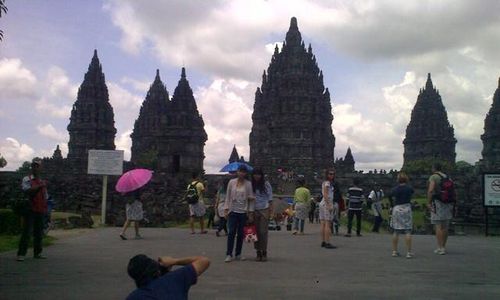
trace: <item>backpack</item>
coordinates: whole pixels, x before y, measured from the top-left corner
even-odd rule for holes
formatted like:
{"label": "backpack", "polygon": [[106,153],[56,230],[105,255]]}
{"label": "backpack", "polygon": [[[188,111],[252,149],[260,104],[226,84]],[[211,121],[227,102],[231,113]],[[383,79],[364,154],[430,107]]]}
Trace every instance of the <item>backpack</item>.
{"label": "backpack", "polygon": [[190,204],[193,205],[198,203],[199,201],[199,196],[198,191],[196,187],[199,182],[197,181],[188,186],[185,197],[185,199],[189,205]]}
{"label": "backpack", "polygon": [[440,187],[440,192],[435,195],[435,199],[441,202],[446,204],[449,203],[455,203],[456,199],[454,182],[447,176],[442,176],[441,174],[437,173],[436,174],[441,178]]}

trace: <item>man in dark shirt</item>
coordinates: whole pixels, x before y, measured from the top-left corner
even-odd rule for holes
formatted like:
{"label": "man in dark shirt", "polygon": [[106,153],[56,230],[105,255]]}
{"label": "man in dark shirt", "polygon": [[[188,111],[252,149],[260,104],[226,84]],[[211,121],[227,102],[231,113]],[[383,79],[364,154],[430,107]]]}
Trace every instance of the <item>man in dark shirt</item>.
{"label": "man in dark shirt", "polygon": [[[128,296],[126,300],[145,299],[188,299],[188,294],[190,287],[196,283],[199,276],[209,267],[210,263],[209,259],[205,257],[188,257],[184,258],[160,257],[157,261],[150,258],[145,255],[141,254],[135,256],[129,261],[128,268],[128,273],[130,277],[134,279],[137,289]],[[171,272],[171,268],[176,265],[184,266]]]}
{"label": "man in dark shirt", "polygon": [[361,235],[361,226],[362,208],[364,197],[363,189],[359,187],[360,183],[360,178],[353,178],[353,186],[348,189],[348,195],[347,193],[349,203],[348,216],[348,231],[345,237],[351,237],[351,233],[353,220],[354,216],[356,216],[357,225],[356,230],[357,236],[360,237]]}

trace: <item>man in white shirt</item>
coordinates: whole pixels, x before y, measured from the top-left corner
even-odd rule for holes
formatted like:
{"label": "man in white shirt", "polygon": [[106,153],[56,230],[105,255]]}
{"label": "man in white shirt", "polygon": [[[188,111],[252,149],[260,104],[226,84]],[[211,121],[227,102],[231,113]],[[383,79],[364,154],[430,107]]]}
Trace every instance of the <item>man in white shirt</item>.
{"label": "man in white shirt", "polygon": [[375,216],[374,224],[372,230],[372,232],[379,233],[380,226],[383,220],[382,215],[382,200],[384,196],[384,192],[383,191],[378,184],[375,184],[373,189],[370,193],[368,197],[372,207],[374,218]]}

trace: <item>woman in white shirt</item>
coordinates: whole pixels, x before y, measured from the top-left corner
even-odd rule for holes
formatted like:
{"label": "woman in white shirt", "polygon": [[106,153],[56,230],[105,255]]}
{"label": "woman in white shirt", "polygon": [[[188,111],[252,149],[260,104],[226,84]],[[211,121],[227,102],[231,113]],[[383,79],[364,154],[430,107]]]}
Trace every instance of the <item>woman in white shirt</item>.
{"label": "woman in white shirt", "polygon": [[227,220],[228,226],[228,235],[226,257],[225,262],[231,262],[233,259],[234,241],[236,236],[235,261],[241,260],[241,256],[244,234],[243,229],[248,218],[249,222],[253,222],[254,201],[255,199],[251,183],[247,178],[247,168],[243,165],[238,169],[236,178],[229,181],[226,194],[226,200],[224,206],[224,214]]}

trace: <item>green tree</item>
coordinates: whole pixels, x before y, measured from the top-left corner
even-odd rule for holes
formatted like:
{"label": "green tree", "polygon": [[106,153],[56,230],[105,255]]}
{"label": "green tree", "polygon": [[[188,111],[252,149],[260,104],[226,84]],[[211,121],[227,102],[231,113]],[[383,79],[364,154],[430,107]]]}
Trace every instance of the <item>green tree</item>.
{"label": "green tree", "polygon": [[0,168],[4,168],[7,164],[7,162],[1,154],[0,155]]}
{"label": "green tree", "polygon": [[31,163],[27,161],[26,161],[15,171],[23,175],[28,175],[30,173],[31,167]]}
{"label": "green tree", "polygon": [[[5,4],[6,0],[0,0],[0,17],[2,17],[2,13],[4,15],[7,13],[8,9]],[[3,30],[0,30],[0,41],[3,40]]]}
{"label": "green tree", "polygon": [[417,160],[408,162],[403,166],[402,170],[408,174],[428,174],[431,172],[433,164],[437,162],[441,163],[444,173],[450,173],[456,168],[452,163],[444,161],[432,159],[423,159],[421,160]]}
{"label": "green tree", "polygon": [[455,165],[455,170],[460,173],[462,174],[466,174],[474,172],[474,166],[471,164],[465,161],[457,161]]}

